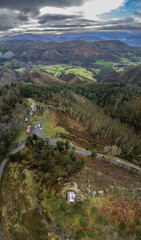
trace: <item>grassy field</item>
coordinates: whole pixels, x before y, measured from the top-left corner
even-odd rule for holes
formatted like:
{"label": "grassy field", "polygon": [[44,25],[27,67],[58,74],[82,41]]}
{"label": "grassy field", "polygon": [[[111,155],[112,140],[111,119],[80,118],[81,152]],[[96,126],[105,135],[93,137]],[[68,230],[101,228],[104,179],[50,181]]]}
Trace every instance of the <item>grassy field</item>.
{"label": "grassy field", "polygon": [[12,149],[16,149],[14,148],[20,146],[23,141],[27,138],[26,130],[27,126],[27,123],[24,123],[20,128],[18,132],[17,131],[16,139],[12,144]]}
{"label": "grassy field", "polygon": [[[34,200],[34,196],[32,183],[31,176],[31,172],[28,170],[25,168],[27,167],[25,163],[19,164],[20,163],[11,164],[11,163],[7,165],[1,185],[1,190],[0,208],[2,211],[2,223],[1,227],[3,239],[12,240],[21,240],[25,239],[36,240],[49,240],[49,239],[53,240],[54,238],[49,237],[49,233],[42,220],[35,205]],[[26,169],[26,173],[21,172]]]}
{"label": "grassy field", "polygon": [[93,64],[102,65],[108,67],[113,67],[115,65],[113,63],[107,62],[103,60],[98,60]]}
{"label": "grassy field", "polygon": [[94,77],[93,79],[93,74],[92,72],[87,70],[84,68],[79,67],[75,67],[68,65],[55,65],[47,66],[37,65],[33,65],[33,68],[37,69],[41,69],[45,71],[50,74],[51,74],[56,77],[60,77],[62,74],[66,74],[64,75],[71,73],[77,74],[90,80],[95,81]]}
{"label": "grassy field", "polygon": [[56,114],[52,111],[48,111],[44,119],[43,124],[43,132],[45,137],[48,138],[52,138],[61,139],[60,136],[60,134],[67,134],[67,132],[64,128],[57,125],[57,123]]}
{"label": "grassy field", "polygon": [[25,71],[26,69],[27,68],[24,67],[16,69],[17,72],[21,72],[21,73]]}
{"label": "grassy field", "polygon": [[40,69],[45,71],[50,74],[51,74],[56,77],[60,77],[65,69],[67,69],[73,67],[69,65],[65,65],[61,64],[62,65],[33,65],[33,69]]}
{"label": "grassy field", "polygon": [[86,68],[77,67],[75,68],[73,68],[65,70],[65,74],[67,74],[72,73],[77,74],[90,80],[95,81],[95,79],[93,77],[93,73],[92,72],[85,69]]}

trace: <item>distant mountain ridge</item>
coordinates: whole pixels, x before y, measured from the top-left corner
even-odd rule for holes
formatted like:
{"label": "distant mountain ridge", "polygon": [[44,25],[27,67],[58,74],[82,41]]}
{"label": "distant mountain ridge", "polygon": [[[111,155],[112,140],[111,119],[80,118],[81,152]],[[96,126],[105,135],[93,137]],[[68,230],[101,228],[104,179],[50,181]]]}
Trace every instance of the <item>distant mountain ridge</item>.
{"label": "distant mountain ridge", "polygon": [[141,47],[141,34],[139,33],[135,33],[117,32],[86,32],[82,33],[77,33],[57,34],[23,34],[12,36],[4,36],[0,38],[0,44],[4,43],[6,40],[8,45],[12,41],[13,41],[13,45],[16,40],[18,45],[19,44],[22,42],[22,44],[30,44],[34,42],[38,43],[55,42],[61,43],[79,39],[84,41],[91,42],[103,41],[112,40],[117,40],[125,43],[129,45],[130,46],[137,47]]}
{"label": "distant mountain ridge", "polygon": [[[0,46],[1,57],[3,58],[3,54],[8,53],[8,58],[12,60],[13,59],[23,62],[30,65],[33,64],[47,64],[51,65],[58,64],[74,64],[88,66],[93,67],[94,62],[100,59],[108,61],[118,62],[122,56],[126,58],[127,53],[131,53],[127,57],[132,59],[141,56],[141,48],[135,47],[131,47],[119,41],[112,40],[108,41],[92,42],[87,42],[80,40],[72,40],[72,41],[60,43],[53,42],[43,43],[35,43],[24,45],[10,45],[6,43]],[[3,60],[0,59],[0,61],[5,61]]]}

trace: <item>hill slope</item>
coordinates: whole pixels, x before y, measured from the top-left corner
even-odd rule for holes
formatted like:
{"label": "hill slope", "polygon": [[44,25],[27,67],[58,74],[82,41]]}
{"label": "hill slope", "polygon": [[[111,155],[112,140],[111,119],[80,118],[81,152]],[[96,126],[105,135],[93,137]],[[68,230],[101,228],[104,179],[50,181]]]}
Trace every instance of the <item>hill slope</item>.
{"label": "hill slope", "polygon": [[135,66],[137,67],[133,67],[120,73],[118,79],[118,81],[130,84],[136,84],[140,86],[141,86],[141,66]]}
{"label": "hill slope", "polygon": [[91,83],[93,82],[88,79],[84,77],[74,73],[70,73],[65,75],[62,77],[62,80],[66,82],[66,83],[70,85],[71,84],[75,84],[73,83],[78,84],[84,84]]}
{"label": "hill slope", "polygon": [[17,72],[13,70],[6,68],[2,68],[4,69],[0,69],[0,85],[4,85],[9,84],[12,82],[18,82],[20,79],[20,75],[21,77],[20,73]]}
{"label": "hill slope", "polygon": [[28,81],[32,81],[37,84],[42,85],[52,86],[53,85],[61,85],[65,83],[61,80],[51,75],[44,71],[40,70],[30,70],[30,71],[24,74],[23,79],[23,80]]}

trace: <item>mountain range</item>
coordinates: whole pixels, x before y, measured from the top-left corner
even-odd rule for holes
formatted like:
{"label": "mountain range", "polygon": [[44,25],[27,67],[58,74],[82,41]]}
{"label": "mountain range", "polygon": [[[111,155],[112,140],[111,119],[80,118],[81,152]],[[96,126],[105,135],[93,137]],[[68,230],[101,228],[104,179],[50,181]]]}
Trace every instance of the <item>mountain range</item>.
{"label": "mountain range", "polygon": [[40,43],[52,42],[56,42],[60,43],[75,40],[81,40],[89,42],[105,41],[110,40],[117,40],[125,43],[129,45],[130,46],[137,47],[141,47],[141,35],[140,33],[116,32],[86,32],[82,33],[76,33],[58,34],[60,35],[54,34],[41,34],[43,35],[35,34],[25,34],[10,36],[4,36],[0,38],[0,45],[6,42],[9,43],[12,41],[13,44],[24,44],[28,42],[28,44],[32,44],[33,42]]}
{"label": "mountain range", "polygon": [[[92,42],[88,42],[80,40],[73,40],[68,42],[58,43],[54,42],[42,43],[37,43],[33,42],[29,44],[29,40],[26,44],[18,45],[20,44],[13,44],[13,39],[11,44],[7,44],[7,40],[4,44],[0,45],[0,63],[2,63],[8,59],[11,60],[16,60],[21,61],[28,65],[37,64],[64,64],[83,65],[86,67],[93,67],[95,62],[100,59],[104,60],[118,63],[122,58],[127,58],[132,61],[136,61],[141,55],[141,48],[137,47],[131,47],[122,42],[113,40],[107,41]],[[18,41],[22,42],[21,40]]]}

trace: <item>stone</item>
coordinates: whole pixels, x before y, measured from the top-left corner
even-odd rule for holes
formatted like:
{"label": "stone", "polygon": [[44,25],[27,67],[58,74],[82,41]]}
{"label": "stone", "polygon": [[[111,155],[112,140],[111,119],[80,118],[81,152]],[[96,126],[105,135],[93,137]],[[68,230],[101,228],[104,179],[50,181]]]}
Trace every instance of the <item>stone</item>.
{"label": "stone", "polygon": [[97,174],[98,177],[101,177],[102,175],[101,171],[100,173],[99,171]]}
{"label": "stone", "polygon": [[102,190],[97,192],[99,193],[97,194],[103,195],[104,193],[104,191]]}
{"label": "stone", "polygon": [[95,197],[97,193],[96,192],[95,190],[93,193],[93,199]]}

